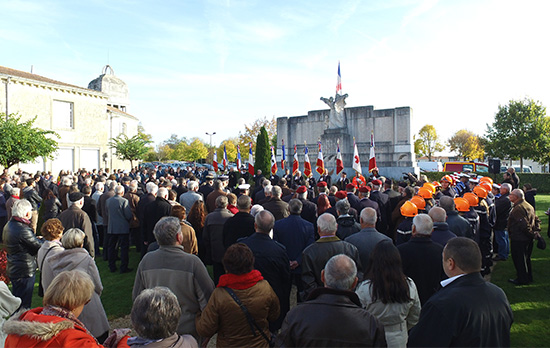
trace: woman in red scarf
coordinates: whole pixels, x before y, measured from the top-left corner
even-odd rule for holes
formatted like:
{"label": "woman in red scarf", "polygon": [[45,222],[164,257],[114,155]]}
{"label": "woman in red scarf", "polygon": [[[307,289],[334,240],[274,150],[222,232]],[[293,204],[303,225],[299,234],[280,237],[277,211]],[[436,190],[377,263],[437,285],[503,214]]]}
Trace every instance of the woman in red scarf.
{"label": "woman in red scarf", "polygon": [[[260,272],[253,269],[254,261],[254,256],[251,250],[244,243],[238,243],[230,246],[224,255],[223,264],[227,273],[221,276],[217,287],[212,294],[208,303],[203,312],[197,316],[196,323],[197,332],[204,337],[210,337],[217,332],[217,347],[269,347],[268,341],[271,337],[269,330],[269,322],[277,319],[280,312],[279,300],[269,284],[262,276]],[[235,298],[239,300],[246,309],[253,320],[249,319]]]}

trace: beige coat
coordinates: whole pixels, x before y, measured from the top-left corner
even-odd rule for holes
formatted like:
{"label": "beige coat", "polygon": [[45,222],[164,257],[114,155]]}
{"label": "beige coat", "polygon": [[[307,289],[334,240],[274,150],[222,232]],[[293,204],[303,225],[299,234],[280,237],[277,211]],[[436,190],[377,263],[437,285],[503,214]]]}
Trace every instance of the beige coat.
{"label": "beige coat", "polygon": [[198,253],[198,244],[196,236],[195,231],[190,225],[185,222],[180,222],[183,237],[182,246],[184,247],[184,251],[191,254],[197,255]]}
{"label": "beige coat", "polygon": [[356,292],[364,308],[378,319],[380,323],[384,326],[385,334],[388,347],[406,347],[408,336],[408,330],[418,323],[421,306],[415,283],[412,279],[407,278],[409,285],[409,292],[411,300],[405,303],[390,303],[384,304],[379,300],[372,302],[372,295],[371,291],[370,280],[363,281],[357,288]]}

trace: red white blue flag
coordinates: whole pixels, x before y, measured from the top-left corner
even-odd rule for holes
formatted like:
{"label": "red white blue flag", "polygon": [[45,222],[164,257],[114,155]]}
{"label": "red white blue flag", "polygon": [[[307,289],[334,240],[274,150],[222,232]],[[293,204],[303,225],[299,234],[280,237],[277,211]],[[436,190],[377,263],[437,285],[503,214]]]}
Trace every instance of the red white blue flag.
{"label": "red white blue flag", "polygon": [[305,145],[304,154],[305,159],[304,160],[304,175],[306,175],[306,177],[310,177],[312,175],[312,171],[311,164],[309,158],[307,145]]}
{"label": "red white blue flag", "polygon": [[285,170],[285,166],[286,158],[285,149],[284,140],[282,140],[282,151],[281,168],[283,170]]}
{"label": "red white blue flag", "polygon": [[275,151],[273,146],[271,146],[271,171],[272,175],[275,175],[277,171],[277,165]]}
{"label": "red white blue flag", "polygon": [[354,148],[353,163],[352,168],[357,172],[360,174],[362,174],[362,169],[358,151],[358,148],[355,142],[355,138],[354,140]]}
{"label": "red white blue flag", "polygon": [[294,151],[293,166],[292,173],[294,176],[299,169],[299,162],[297,152],[297,148],[295,143],[294,147]]}
{"label": "red white blue flag", "polygon": [[249,158],[248,163],[249,161],[248,168],[248,172],[251,174],[249,175],[254,175],[254,160],[252,152],[252,144],[250,141],[249,146]]}
{"label": "red white blue flag", "polygon": [[318,156],[316,164],[316,171],[321,175],[323,175],[325,170],[324,163],[324,161],[322,151],[322,146],[320,140],[318,143]]}
{"label": "red white blue flag", "polygon": [[237,170],[240,170],[242,165],[241,155],[240,151],[240,147],[241,146],[237,145]]}
{"label": "red white blue flag", "polygon": [[342,95],[342,86],[341,79],[340,66],[340,62],[338,62],[338,72],[337,81],[336,90],[336,94],[338,94]]}
{"label": "red white blue flag", "polygon": [[369,172],[376,168],[375,150],[374,137],[373,131],[371,131],[371,140],[370,147],[369,166]]}
{"label": "red white blue flag", "polygon": [[214,151],[213,158],[213,164],[212,164],[214,168],[214,171],[217,172],[218,170],[218,168],[217,153],[218,152]]}
{"label": "red white blue flag", "polygon": [[226,146],[224,145],[223,161],[222,163],[225,171],[226,170],[227,170],[228,161],[227,158]]}
{"label": "red white blue flag", "polygon": [[339,175],[339,174],[344,168],[343,164],[342,157],[339,146],[339,139],[337,142],[337,146],[336,165],[336,174]]}

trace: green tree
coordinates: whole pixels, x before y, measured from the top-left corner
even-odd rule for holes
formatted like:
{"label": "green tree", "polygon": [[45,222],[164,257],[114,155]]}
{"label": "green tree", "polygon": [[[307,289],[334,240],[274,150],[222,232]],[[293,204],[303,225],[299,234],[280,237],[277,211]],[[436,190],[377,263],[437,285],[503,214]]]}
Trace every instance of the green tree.
{"label": "green tree", "polygon": [[141,121],[138,125],[138,134],[141,138],[150,142],[151,144],[152,140],[152,136],[151,134],[145,133],[145,129],[141,123]]}
{"label": "green tree", "polygon": [[418,157],[427,156],[430,162],[434,153],[439,151],[443,151],[445,147],[440,141],[436,131],[433,125],[428,125],[428,124],[421,128],[415,141],[415,152]]}
{"label": "green tree", "polygon": [[550,141],[550,122],[546,114],[546,108],[540,103],[527,98],[523,100],[510,100],[509,104],[504,106],[499,105],[493,124],[491,126],[487,125],[487,144],[486,149],[489,155],[494,157],[516,159],[520,159],[520,168],[523,168],[523,159],[526,158],[542,161],[548,156]]}
{"label": "green tree", "polygon": [[117,138],[112,138],[109,142],[109,148],[115,149],[117,157],[123,160],[128,160],[131,162],[131,166],[133,169],[133,161],[138,160],[142,160],[145,156],[149,150],[148,143],[149,145],[150,141],[144,139],[138,134],[130,138],[125,134],[120,134]]}
{"label": "green tree", "polygon": [[256,144],[255,161],[254,165],[256,170],[261,170],[264,176],[269,176],[268,173],[270,172],[271,164],[271,154],[268,135],[267,130],[262,126],[256,140]]}
{"label": "green tree", "polygon": [[223,152],[224,144],[226,147],[227,157],[229,162],[235,162],[237,157],[237,144],[238,140],[236,139],[228,139],[223,141],[217,150],[218,159],[219,163],[222,163],[223,156]]}
{"label": "green tree", "polygon": [[208,150],[204,143],[198,138],[194,138],[189,145],[185,148],[183,156],[184,160],[193,162],[202,159],[206,158],[208,154]]}
{"label": "green tree", "polygon": [[458,156],[463,158],[465,160],[483,159],[484,155],[484,150],[479,137],[472,132],[464,129],[456,132],[448,141],[450,151],[457,152]]}
{"label": "green tree", "polygon": [[36,117],[27,121],[21,122],[21,116],[17,114],[11,114],[6,117],[4,113],[0,113],[0,150],[0,165],[7,169],[16,164],[22,162],[30,162],[39,157],[43,157],[53,159],[53,153],[57,150],[58,146],[57,142],[52,137],[60,138],[55,132],[33,127]]}
{"label": "green tree", "polygon": [[277,127],[276,120],[274,117],[270,120],[269,121],[266,116],[262,119],[258,119],[249,125],[245,124],[245,132],[239,132],[239,143],[242,152],[243,148],[249,149],[249,143],[252,142],[253,150],[255,152],[256,140],[261,128],[264,127],[267,132],[268,136],[268,141],[275,139],[275,144],[276,146]]}

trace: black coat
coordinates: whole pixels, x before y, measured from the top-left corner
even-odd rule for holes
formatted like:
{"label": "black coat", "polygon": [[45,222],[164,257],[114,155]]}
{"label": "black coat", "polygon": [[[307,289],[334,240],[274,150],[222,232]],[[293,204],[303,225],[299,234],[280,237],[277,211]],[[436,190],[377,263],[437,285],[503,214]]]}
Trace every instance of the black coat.
{"label": "black coat", "polygon": [[380,191],[373,191],[370,195],[370,199],[378,203],[379,207],[380,213],[379,221],[376,226],[378,231],[382,233],[388,235],[387,230],[388,230],[391,218],[391,211],[392,213],[391,207],[390,200],[388,195]]}
{"label": "black coat", "polygon": [[45,221],[51,218],[56,218],[60,213],[62,209],[62,205],[58,198],[54,197],[43,201],[44,212],[43,213],[43,220]]}
{"label": "black coat", "polygon": [[411,238],[408,242],[397,246],[401,255],[404,274],[409,277],[415,282],[418,292],[422,306],[440,287],[440,281],[446,278],[442,265],[442,254],[443,248],[440,244],[435,243],[428,237],[421,237],[417,236]]}
{"label": "black coat", "polygon": [[291,288],[290,275],[290,263],[286,252],[286,248],[281,244],[271,239],[268,234],[258,233],[254,233],[253,235],[240,241],[248,246],[254,254],[255,260],[254,266],[270,284],[278,298],[280,303],[280,316],[276,321],[270,324],[270,331],[277,331],[281,326],[283,320],[290,308],[290,292]]}
{"label": "black coat", "polygon": [[506,296],[502,289],[484,280],[478,271],[459,277],[436,293],[423,305],[418,323],[411,330],[409,335],[408,346],[413,347],[510,347],[510,330],[513,320],[513,314]]}
{"label": "black coat", "polygon": [[153,232],[155,225],[161,218],[166,216],[170,216],[172,206],[167,200],[157,196],[155,200],[144,207],[144,218],[143,222],[144,226],[144,230],[143,241],[149,243],[156,241]]}
{"label": "black coat", "polygon": [[361,228],[360,224],[356,221],[354,217],[348,214],[342,215],[337,218],[337,226],[338,224],[336,235],[339,238],[343,240],[348,237],[355,233],[360,232]]}
{"label": "black coat", "polygon": [[37,267],[35,256],[42,245],[42,241],[38,239],[29,225],[19,221],[13,218],[5,225],[3,232],[3,243],[5,244],[7,252],[7,276],[12,279],[30,277],[34,275]]}
{"label": "black coat", "polygon": [[512,205],[509,199],[509,194],[504,194],[506,195],[502,195],[495,200],[496,217],[496,221],[493,227],[495,231],[505,230],[506,228],[509,215],[512,209]]}
{"label": "black coat", "polygon": [[459,215],[457,211],[448,211],[447,214],[447,219],[446,221],[448,225],[450,231],[454,233],[456,236],[463,237],[467,237],[471,238],[473,234],[472,227],[468,221],[468,220]]}
{"label": "black coat", "polygon": [[283,244],[286,248],[287,255],[290,261],[298,261],[299,266],[290,272],[294,273],[301,274],[302,253],[305,248],[313,243],[314,243],[314,228],[313,224],[307,221],[298,215],[291,214],[289,217],[275,222],[273,230],[273,239]]}
{"label": "black coat", "polygon": [[300,199],[303,205],[301,214],[300,216],[304,219],[310,222],[315,225],[316,225],[317,215],[317,206],[313,203],[306,199]]}
{"label": "black coat", "polygon": [[226,249],[231,245],[237,242],[239,239],[247,237],[255,233],[254,222],[255,222],[254,218],[251,214],[243,212],[237,212],[234,216],[229,218],[224,224],[223,233],[223,244]]}

